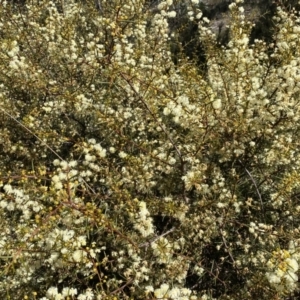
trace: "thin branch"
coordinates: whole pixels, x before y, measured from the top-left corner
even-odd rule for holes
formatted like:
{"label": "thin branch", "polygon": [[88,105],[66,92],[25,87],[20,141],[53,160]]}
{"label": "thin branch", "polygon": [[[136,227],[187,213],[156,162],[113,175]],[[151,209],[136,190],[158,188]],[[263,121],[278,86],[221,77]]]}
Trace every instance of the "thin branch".
{"label": "thin branch", "polygon": [[[263,211],[263,203],[262,198],[257,185],[255,180],[254,179],[252,175],[244,165],[245,170],[249,176],[255,187],[257,193],[259,197],[262,209]],[[243,165],[241,161],[239,159],[239,162]]]}
{"label": "thin branch", "polygon": [[31,134],[44,145],[53,153],[61,160],[64,161],[64,159],[54,150],[48,145],[32,131],[27,127],[10,114],[5,111],[4,109],[0,108],[2,112],[13,120],[19,125],[23,128],[28,132]]}
{"label": "thin branch", "polygon": [[175,227],[172,227],[171,229],[160,235],[147,242],[137,245],[141,248],[142,247],[147,247],[151,245],[151,244],[155,242],[162,237],[166,236],[167,235],[175,230]]}

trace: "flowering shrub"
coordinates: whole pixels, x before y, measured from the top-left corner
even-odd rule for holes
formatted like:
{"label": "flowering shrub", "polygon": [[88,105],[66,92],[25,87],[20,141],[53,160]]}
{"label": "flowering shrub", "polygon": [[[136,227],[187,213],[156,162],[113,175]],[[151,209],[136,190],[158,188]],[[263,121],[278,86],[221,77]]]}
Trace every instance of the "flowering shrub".
{"label": "flowering shrub", "polygon": [[[44,300],[73,299],[84,300],[103,299],[288,299],[299,290],[297,273],[300,256],[300,154],[299,150],[300,86],[300,18],[297,12],[279,7],[274,18],[275,28],[273,45],[257,40],[250,46],[249,40],[252,24],[246,22],[241,0],[231,3],[230,43],[221,47],[208,26],[209,20],[202,17],[198,1],[161,1],[155,10],[144,0],[121,1],[117,0],[95,2],[33,0],[21,5],[13,5],[5,1],[0,4],[0,108],[1,112],[0,185],[0,256],[1,270],[0,291],[1,299],[40,299]],[[176,32],[170,32],[170,19],[175,19],[180,5],[185,5],[186,18],[198,24],[200,40],[205,50],[207,69],[205,73],[199,71],[195,64],[179,53],[175,65],[170,50],[172,43],[180,43]]]}

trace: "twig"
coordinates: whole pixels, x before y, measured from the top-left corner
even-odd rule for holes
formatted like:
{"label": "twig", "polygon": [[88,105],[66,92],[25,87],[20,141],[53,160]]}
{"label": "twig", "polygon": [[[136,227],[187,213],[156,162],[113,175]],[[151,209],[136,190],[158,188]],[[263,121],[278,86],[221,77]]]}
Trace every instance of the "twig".
{"label": "twig", "polygon": [[156,237],[151,240],[144,243],[137,245],[141,248],[142,247],[147,247],[149,246],[156,241],[162,237],[163,237],[172,232],[175,230],[175,227],[172,227],[171,229],[160,235]]}
{"label": "twig", "polygon": [[10,114],[5,111],[4,109],[0,108],[3,113],[8,116],[24,129],[31,134],[44,145],[53,153],[61,160],[64,161],[64,159],[55,151],[49,146],[40,138],[32,131],[27,127],[24,125],[14,117]]}
{"label": "twig", "polygon": [[[258,187],[253,177],[246,167],[244,165],[245,170],[249,176],[255,187],[257,193],[259,197],[262,209],[263,211],[263,203],[261,195],[258,189]],[[243,165],[241,161],[239,159],[239,162]]]}

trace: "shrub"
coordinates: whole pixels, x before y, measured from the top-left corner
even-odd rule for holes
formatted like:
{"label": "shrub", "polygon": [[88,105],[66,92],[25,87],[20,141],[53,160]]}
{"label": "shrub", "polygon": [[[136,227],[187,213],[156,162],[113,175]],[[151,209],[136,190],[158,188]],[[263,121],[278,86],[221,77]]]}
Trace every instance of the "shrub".
{"label": "shrub", "polygon": [[121,1],[117,0],[93,2],[33,0],[22,5],[2,1],[0,12],[0,46],[1,174],[0,207],[1,221],[0,246],[1,270],[0,293],[2,299],[223,299],[287,299],[298,292],[298,265],[300,257],[300,196],[299,153],[300,21],[298,12],[278,7],[274,20],[275,31],[272,45],[256,39],[252,46],[248,41],[252,25],[244,20],[244,11],[240,0],[231,4],[230,42],[221,48],[214,35],[207,27],[208,19],[202,18],[197,1],[186,1],[186,17],[198,22],[199,38],[205,50],[207,70],[203,73],[179,51],[176,64],[172,60],[171,45],[178,41],[177,49],[182,49],[175,32],[170,32],[171,19],[175,17],[179,2],[169,0],[159,3],[156,10],[142,0]]}

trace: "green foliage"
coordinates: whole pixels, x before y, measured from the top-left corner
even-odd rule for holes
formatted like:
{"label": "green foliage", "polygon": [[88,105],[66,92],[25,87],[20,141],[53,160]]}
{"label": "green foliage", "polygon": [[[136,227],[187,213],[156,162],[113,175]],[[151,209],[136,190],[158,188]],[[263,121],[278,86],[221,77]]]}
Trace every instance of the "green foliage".
{"label": "green foliage", "polygon": [[[164,1],[156,5],[140,0],[123,1],[119,0],[94,2],[33,0],[22,5],[0,4],[0,220],[2,230],[0,234],[0,299],[86,299],[203,299],[290,299],[297,296],[299,289],[297,273],[300,256],[300,185],[299,164],[300,16],[295,10],[277,6],[272,43],[259,40],[249,43],[253,25],[246,21],[241,0],[230,4],[230,41],[221,47],[217,36],[209,29],[210,20],[203,16],[198,1]],[[195,44],[201,46],[205,54],[205,72],[200,71],[196,56],[187,59],[189,46],[181,35],[195,29]]]}

